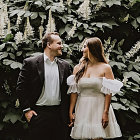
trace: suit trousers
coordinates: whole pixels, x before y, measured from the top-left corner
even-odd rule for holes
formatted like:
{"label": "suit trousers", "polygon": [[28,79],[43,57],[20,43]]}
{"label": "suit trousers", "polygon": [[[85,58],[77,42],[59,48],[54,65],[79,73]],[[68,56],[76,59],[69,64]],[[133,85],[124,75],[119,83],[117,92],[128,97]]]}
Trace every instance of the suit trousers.
{"label": "suit trousers", "polygon": [[37,116],[34,115],[31,119],[29,123],[29,135],[28,139],[31,140],[61,140],[65,140],[64,127],[65,124],[64,123],[61,114],[61,106],[36,106],[32,109],[37,113]]}

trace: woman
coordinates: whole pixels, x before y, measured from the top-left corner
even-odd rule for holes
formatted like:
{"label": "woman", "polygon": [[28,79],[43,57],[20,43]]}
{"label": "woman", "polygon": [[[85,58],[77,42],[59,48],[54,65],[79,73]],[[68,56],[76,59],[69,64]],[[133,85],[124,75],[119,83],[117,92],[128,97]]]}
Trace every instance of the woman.
{"label": "woman", "polygon": [[[71,99],[70,104],[70,108],[69,112],[70,118],[70,126],[74,125],[71,132],[71,137],[75,139],[86,139],[103,140],[103,138],[110,138],[121,137],[121,133],[120,128],[117,122],[111,105],[110,104],[111,100],[111,96],[118,92],[122,86],[121,82],[117,80],[114,80],[114,78],[111,67],[110,66],[105,59],[101,40],[96,37],[92,37],[94,38],[90,38],[85,41],[83,49],[82,48],[83,53],[83,57],[80,61],[82,62],[74,67],[73,75],[69,76],[67,80],[67,84],[70,86],[68,92],[69,93],[71,93],[70,98]],[[75,107],[75,115],[73,112]]]}

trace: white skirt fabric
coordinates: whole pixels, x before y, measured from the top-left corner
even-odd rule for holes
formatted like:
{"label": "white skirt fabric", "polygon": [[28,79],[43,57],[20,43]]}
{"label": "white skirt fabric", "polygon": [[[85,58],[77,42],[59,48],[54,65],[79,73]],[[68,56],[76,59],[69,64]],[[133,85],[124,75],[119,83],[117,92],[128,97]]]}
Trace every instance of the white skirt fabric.
{"label": "white skirt fabric", "polygon": [[120,128],[117,122],[111,105],[110,104],[109,115],[109,122],[108,126],[104,129],[102,125],[102,117],[104,106],[104,98],[105,98],[103,94],[96,94],[96,96],[89,97],[85,96],[79,96],[77,102],[75,112],[75,119],[74,126],[72,129],[71,133],[71,137],[75,139],[89,139],[104,138],[104,139],[120,137],[122,136],[120,129]]}
{"label": "white skirt fabric", "polygon": [[106,94],[110,94],[115,95],[118,91],[119,93],[120,89],[123,85],[120,81],[107,79],[105,77],[99,78],[94,77],[88,78],[81,78],[78,83],[75,82],[74,75],[70,75],[67,80],[67,84],[70,86],[68,92],[68,94],[73,93],[78,94],[78,98],[76,103],[75,112],[75,119],[74,126],[72,129],[71,133],[71,137],[74,139],[85,139],[83,140],[89,139],[93,139],[102,138],[106,139],[120,137],[122,136],[120,128],[116,120],[116,118],[112,107],[110,104],[109,113],[109,121],[108,126],[104,129],[102,125],[102,117],[104,110],[104,106],[105,98]]}

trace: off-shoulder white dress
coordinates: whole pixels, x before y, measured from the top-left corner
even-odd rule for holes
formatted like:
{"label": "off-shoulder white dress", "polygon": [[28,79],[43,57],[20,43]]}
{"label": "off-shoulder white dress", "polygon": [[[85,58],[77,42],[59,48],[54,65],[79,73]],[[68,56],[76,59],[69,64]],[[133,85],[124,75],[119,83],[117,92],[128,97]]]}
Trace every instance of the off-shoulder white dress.
{"label": "off-shoulder white dress", "polygon": [[113,95],[118,92],[123,85],[120,81],[116,80],[107,79],[104,77],[98,78],[94,77],[88,78],[81,78],[78,83],[78,84],[75,82],[74,75],[70,75],[67,80],[67,84],[69,85],[68,94],[71,93],[76,93],[79,95],[78,96],[75,109],[75,119],[74,126],[72,129],[71,133],[71,137],[75,139],[89,139],[104,138],[104,139],[120,137],[122,136],[120,128],[116,120],[112,106],[110,104],[109,113],[109,122],[108,126],[104,129],[102,126],[102,117],[104,109],[105,94],[109,94],[112,93],[112,95]]}

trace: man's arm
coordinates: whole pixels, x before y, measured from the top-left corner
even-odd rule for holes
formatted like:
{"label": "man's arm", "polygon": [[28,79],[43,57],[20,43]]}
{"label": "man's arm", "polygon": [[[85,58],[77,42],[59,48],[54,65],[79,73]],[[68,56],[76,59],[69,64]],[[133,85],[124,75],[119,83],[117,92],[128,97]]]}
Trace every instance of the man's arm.
{"label": "man's arm", "polygon": [[29,96],[29,89],[30,89],[29,85],[30,79],[31,81],[30,76],[31,66],[30,66],[28,61],[26,60],[23,61],[23,66],[19,74],[19,77],[18,78],[16,92],[19,99],[21,109],[27,111],[27,109],[30,109]]}

